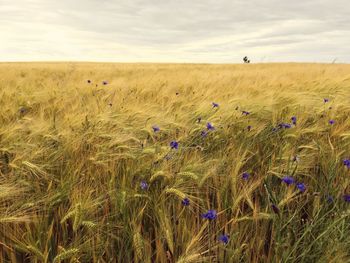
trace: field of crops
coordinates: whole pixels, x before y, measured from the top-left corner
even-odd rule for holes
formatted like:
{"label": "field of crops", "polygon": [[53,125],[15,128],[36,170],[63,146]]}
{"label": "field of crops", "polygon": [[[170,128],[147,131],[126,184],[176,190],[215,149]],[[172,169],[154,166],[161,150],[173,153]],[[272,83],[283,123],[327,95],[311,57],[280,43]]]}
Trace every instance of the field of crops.
{"label": "field of crops", "polygon": [[267,64],[225,65],[58,63],[1,63],[0,68],[0,262],[136,262],[172,262],[181,263],[204,262],[316,262],[327,263],[350,262],[350,65],[330,64]]}

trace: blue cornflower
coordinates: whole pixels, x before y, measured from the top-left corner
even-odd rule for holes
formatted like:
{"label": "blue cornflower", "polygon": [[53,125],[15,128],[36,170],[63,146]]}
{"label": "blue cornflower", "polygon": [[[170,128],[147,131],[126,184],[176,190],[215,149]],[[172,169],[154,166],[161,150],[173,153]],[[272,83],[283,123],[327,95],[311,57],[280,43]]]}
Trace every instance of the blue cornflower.
{"label": "blue cornflower", "polygon": [[160,130],[159,126],[155,125],[153,125],[152,128],[154,132],[156,132],[160,131]]}
{"label": "blue cornflower", "polygon": [[207,129],[210,130],[214,130],[215,129],[213,125],[209,122],[206,124]]}
{"label": "blue cornflower", "polygon": [[296,184],[297,188],[302,192],[305,192],[306,188],[305,184],[303,183],[300,183]]}
{"label": "blue cornflower", "polygon": [[146,181],[141,181],[140,186],[142,190],[147,190],[148,189],[148,185]]}
{"label": "blue cornflower", "polygon": [[103,81],[102,83],[103,85],[107,85],[109,83],[107,81]]}
{"label": "blue cornflower", "polygon": [[350,170],[350,159],[344,159],[343,162],[344,165],[348,167],[346,168],[349,168]]}
{"label": "blue cornflower", "polygon": [[334,202],[334,198],[330,195],[328,195],[327,198],[327,202],[329,203],[333,203]]}
{"label": "blue cornflower", "polygon": [[290,176],[286,176],[282,178],[282,182],[286,183],[288,186],[294,183],[295,181],[296,180],[292,177]]}
{"label": "blue cornflower", "polygon": [[250,175],[249,173],[245,172],[242,174],[242,179],[247,180],[249,179]]}
{"label": "blue cornflower", "polygon": [[242,115],[245,115],[246,116],[250,114],[250,112],[246,111],[242,111]]}
{"label": "blue cornflower", "polygon": [[225,244],[225,245],[228,244],[229,240],[229,239],[228,235],[220,235],[219,237],[219,241]]}
{"label": "blue cornflower", "polygon": [[214,102],[212,102],[213,109],[214,108],[218,108],[219,106],[219,104]]}
{"label": "blue cornflower", "polygon": [[189,206],[190,204],[190,200],[188,198],[184,198],[182,201],[182,205],[185,206]]}
{"label": "blue cornflower", "polygon": [[329,102],[329,99],[327,98],[322,99],[324,100],[324,104],[325,103]]}
{"label": "blue cornflower", "polygon": [[170,145],[171,149],[178,149],[178,142],[177,141],[173,141],[169,143],[171,144]]}
{"label": "blue cornflower", "polygon": [[291,118],[293,125],[297,125],[296,124],[297,119],[296,116],[295,116],[291,117]]}
{"label": "blue cornflower", "polygon": [[283,128],[288,129],[292,127],[291,124],[287,123],[281,123],[277,126],[279,126],[279,128]]}
{"label": "blue cornflower", "polygon": [[329,124],[332,125],[336,122],[332,119],[330,121],[329,119]]}
{"label": "blue cornflower", "polygon": [[201,216],[204,218],[210,220],[214,220],[218,217],[217,216],[216,210],[207,210],[209,211]]}
{"label": "blue cornflower", "polygon": [[343,195],[343,198],[345,202],[350,202],[350,194],[347,194]]}

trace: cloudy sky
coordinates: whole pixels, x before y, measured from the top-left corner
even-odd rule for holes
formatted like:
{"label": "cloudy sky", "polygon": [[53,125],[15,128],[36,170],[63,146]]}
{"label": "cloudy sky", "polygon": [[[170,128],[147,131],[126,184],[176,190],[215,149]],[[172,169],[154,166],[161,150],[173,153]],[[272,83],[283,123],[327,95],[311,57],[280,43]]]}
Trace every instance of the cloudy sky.
{"label": "cloudy sky", "polygon": [[182,62],[241,63],[243,56],[248,55],[253,62],[303,61],[316,62],[350,62],[350,0],[189,0],[36,0],[0,0],[0,61],[105,61],[128,62]]}

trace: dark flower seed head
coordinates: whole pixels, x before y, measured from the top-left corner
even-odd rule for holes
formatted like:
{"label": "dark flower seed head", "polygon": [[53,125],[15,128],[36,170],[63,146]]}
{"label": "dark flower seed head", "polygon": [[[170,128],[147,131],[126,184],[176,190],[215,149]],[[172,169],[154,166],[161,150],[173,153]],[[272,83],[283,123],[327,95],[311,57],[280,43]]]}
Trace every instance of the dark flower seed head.
{"label": "dark flower seed head", "polygon": [[197,120],[198,123],[200,123],[202,119],[201,117],[198,117]]}
{"label": "dark flower seed head", "polygon": [[329,124],[332,125],[336,122],[332,119],[330,121],[329,119]]}
{"label": "dark flower seed head", "polygon": [[252,126],[250,125],[248,125],[247,128],[248,131],[251,131]]}
{"label": "dark flower seed head", "polygon": [[246,111],[242,111],[242,115],[245,115],[246,116],[250,114],[250,112]]}
{"label": "dark flower seed head", "polygon": [[325,103],[329,102],[329,99],[327,98],[322,99],[324,100],[324,104]]}
{"label": "dark flower seed head", "polygon": [[91,81],[92,80],[87,80],[87,84],[88,82],[90,85]]}
{"label": "dark flower seed head", "polygon": [[277,205],[273,204],[272,203],[271,207],[275,214],[279,214],[280,212],[280,211]]}
{"label": "dark flower seed head", "polygon": [[102,83],[103,85],[107,85],[109,83],[107,81],[103,81]]}

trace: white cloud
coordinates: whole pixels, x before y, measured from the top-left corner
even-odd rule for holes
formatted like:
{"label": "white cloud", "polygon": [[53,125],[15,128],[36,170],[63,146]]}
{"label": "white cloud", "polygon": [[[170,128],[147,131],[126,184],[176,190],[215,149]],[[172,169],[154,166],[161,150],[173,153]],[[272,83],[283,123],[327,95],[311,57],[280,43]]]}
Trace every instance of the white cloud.
{"label": "white cloud", "polygon": [[0,61],[62,60],[130,62],[134,61],[175,62],[211,62],[218,63],[241,62],[243,55],[248,55],[254,61],[297,61],[330,62],[336,58],[342,62],[350,62],[350,26],[350,4],[345,0],[297,0],[293,2],[277,0],[194,0],[190,1],[180,0],[174,1],[152,0],[108,0],[62,0],[58,1],[48,0],[0,0]]}

